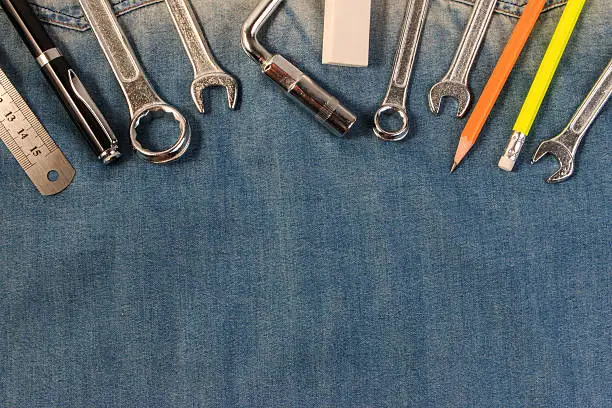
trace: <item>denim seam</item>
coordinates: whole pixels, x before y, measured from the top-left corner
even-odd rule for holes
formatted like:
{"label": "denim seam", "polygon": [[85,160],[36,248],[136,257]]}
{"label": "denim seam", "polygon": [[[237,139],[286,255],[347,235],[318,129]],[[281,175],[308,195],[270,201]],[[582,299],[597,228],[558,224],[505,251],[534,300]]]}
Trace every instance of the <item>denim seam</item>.
{"label": "denim seam", "polygon": [[[84,15],[76,16],[64,12],[39,5],[35,3],[30,3],[38,12],[37,14],[40,20],[53,25],[78,31],[87,31],[90,27]],[[142,0],[130,5],[115,11],[116,15],[121,16],[140,8],[162,2],[164,0]],[[53,16],[63,16],[72,21],[63,21]],[[113,8],[124,1],[118,1],[116,2],[112,2]]]}
{"label": "denim seam", "polygon": [[[526,2],[522,5],[518,5],[511,1],[503,0],[498,0],[498,3],[506,4],[509,9],[504,9],[496,6],[496,12],[505,15],[516,18],[520,18],[522,13],[520,11],[525,8]],[[542,13],[564,5],[566,4],[568,0],[558,0],[546,5],[542,11]],[[475,0],[448,0],[450,1],[467,5],[472,6],[474,5]],[[510,9],[516,9],[516,12],[511,11]]]}
{"label": "denim seam", "polygon": [[[83,15],[77,16],[58,10],[56,10],[33,2],[31,3],[38,11],[38,15],[41,20],[47,23],[58,26],[79,31],[85,31],[89,29],[89,24]],[[522,5],[515,4],[518,2],[507,0],[497,0],[503,7],[496,7],[496,12],[505,15],[516,18],[521,17],[521,11],[525,6],[526,2]],[[155,4],[163,0],[139,0],[119,9],[116,13],[119,16],[126,14],[139,8]],[[543,12],[562,6],[569,0],[556,0],[549,4],[544,8]],[[473,6],[475,0],[448,0],[452,2]],[[111,1],[114,7],[124,2],[124,0]],[[54,16],[61,16],[66,17],[65,21]]]}
{"label": "denim seam", "polygon": [[[30,4],[31,5],[39,9],[46,10],[52,13],[58,14],[71,18],[79,20],[83,18],[83,15],[72,15],[62,11],[53,9],[45,6],[40,5],[35,2],[29,2]],[[112,6],[115,7],[123,1],[117,1],[115,2],[111,2]],[[123,9],[119,10],[123,12]]]}

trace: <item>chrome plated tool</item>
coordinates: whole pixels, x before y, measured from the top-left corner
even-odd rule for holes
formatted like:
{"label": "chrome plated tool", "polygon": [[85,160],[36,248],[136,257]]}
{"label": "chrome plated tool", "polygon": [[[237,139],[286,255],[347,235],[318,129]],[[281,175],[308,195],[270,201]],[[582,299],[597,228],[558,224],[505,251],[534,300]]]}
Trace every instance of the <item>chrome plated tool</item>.
{"label": "chrome plated tool", "polygon": [[447,96],[455,98],[458,103],[457,117],[463,117],[469,108],[472,99],[468,83],[469,77],[473,64],[480,49],[494,12],[497,0],[477,0],[460,44],[452,62],[449,70],[440,82],[439,82],[432,87],[429,94],[429,102],[430,110],[436,115],[440,113],[442,99]]}
{"label": "chrome plated tool", "polygon": [[588,130],[599,114],[612,94],[612,59],[593,88],[566,127],[559,135],[540,144],[532,159],[532,163],[538,162],[541,158],[548,154],[555,156],[560,165],[560,169],[547,179],[547,183],[557,183],[562,182],[571,177],[574,171],[576,154],[581,143]]}
{"label": "chrome plated tool", "polygon": [[[128,104],[131,117],[130,136],[133,147],[141,158],[153,163],[166,163],[177,159],[183,155],[189,146],[191,137],[191,132],[188,122],[178,110],[168,104],[159,97],[149,82],[118,22],[113,10],[108,0],[80,0],[81,5],[90,24],[105,54],[122,89]],[[178,124],[180,134],[178,139],[172,147],[162,151],[153,151],[145,148],[139,143],[137,129],[142,119],[154,112],[163,112],[171,115]]]}
{"label": "chrome plated tool", "polygon": [[346,134],[356,121],[356,116],[294,65],[280,55],[271,53],[262,46],[257,38],[257,34],[273,13],[281,5],[282,0],[262,0],[242,26],[242,45],[245,52],[255,61],[261,65],[262,72],[268,76],[297,101],[315,116],[317,120],[333,132],[341,136]]}
{"label": "chrome plated tool", "polygon": [[226,88],[229,108],[235,110],[239,92],[236,79],[221,69],[215,60],[203,31],[198,23],[195,13],[188,0],[165,0],[170,11],[172,18],[194,70],[194,79],[191,85],[191,95],[200,113],[206,112],[202,94],[205,88],[217,86]]}
{"label": "chrome plated tool", "polygon": [[51,85],[57,93],[66,109],[78,127],[91,149],[104,164],[112,163],[121,156],[117,139],[102,113],[98,108],[74,70],[50,37],[27,1],[21,0],[0,0],[1,4],[14,26],[20,34]]}
{"label": "chrome plated tool", "polygon": [[75,170],[71,165],[15,88],[0,68],[0,138],[4,143],[41,194],[45,196],[54,195],[60,193],[70,185],[75,175]]}
{"label": "chrome plated tool", "polygon": [[498,167],[503,170],[509,172],[513,171],[522,149],[540,110],[552,82],[555,76],[561,60],[587,0],[568,0],[550,41],[515,123],[508,143],[498,163]]}
{"label": "chrome plated tool", "polygon": [[[390,83],[387,93],[381,107],[376,113],[374,119],[375,126],[374,131],[379,138],[386,141],[399,141],[405,138],[409,132],[409,121],[406,106],[409,85],[411,75],[419,44],[421,33],[424,25],[429,4],[429,0],[408,0],[401,36],[397,50]],[[402,120],[402,127],[397,130],[386,130],[381,120],[383,115],[390,115],[399,114]]]}

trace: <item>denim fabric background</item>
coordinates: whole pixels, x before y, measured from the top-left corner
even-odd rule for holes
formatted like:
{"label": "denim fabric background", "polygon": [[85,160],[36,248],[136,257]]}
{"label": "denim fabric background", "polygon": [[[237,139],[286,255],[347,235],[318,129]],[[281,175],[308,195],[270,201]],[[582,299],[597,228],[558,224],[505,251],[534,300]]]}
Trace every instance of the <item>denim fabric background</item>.
{"label": "denim fabric background", "polygon": [[[606,107],[583,143],[574,179],[552,187],[543,181],[557,166],[552,159],[533,166],[527,163],[540,140],[556,135],[565,125],[612,56],[610,0],[589,0],[515,172],[508,175],[495,167],[562,9],[554,0],[543,14],[474,151],[452,177],[448,172],[464,121],[454,118],[452,101],[440,118],[427,110],[427,90],[445,74],[471,11],[470,1],[433,0],[413,77],[409,104],[414,133],[402,143],[380,143],[371,133],[371,119],[387,88],[405,1],[374,0],[370,68],[356,69],[320,65],[323,1],[287,0],[262,39],[270,49],[283,53],[358,113],[361,120],[348,139],[332,137],[279,91],[240,49],[240,26],[258,0],[196,0],[195,6],[219,63],[241,80],[244,94],[239,112],[228,111],[222,90],[213,91],[210,114],[198,115],[188,93],[192,71],[163,3],[128,0],[116,5],[121,22],[159,94],[186,114],[194,130],[193,147],[181,162],[164,166],[148,165],[129,152],[127,107],[109,67],[75,0],[37,0],[37,10],[55,40],[70,58],[121,139],[125,159],[105,169],[89,151],[4,14],[0,11],[0,63],[77,170],[75,182],[61,196],[41,198],[3,145],[0,160],[0,407],[612,407],[611,160],[612,115]],[[475,95],[479,95],[521,11],[524,0],[501,1],[470,81]]]}

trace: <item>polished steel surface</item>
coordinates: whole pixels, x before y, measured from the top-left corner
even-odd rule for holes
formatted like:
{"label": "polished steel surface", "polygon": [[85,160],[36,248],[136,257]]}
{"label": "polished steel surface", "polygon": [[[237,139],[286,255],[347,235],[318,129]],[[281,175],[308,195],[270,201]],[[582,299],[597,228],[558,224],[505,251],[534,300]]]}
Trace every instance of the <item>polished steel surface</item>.
{"label": "polished steel surface", "polygon": [[271,53],[264,48],[257,39],[257,34],[274,12],[281,5],[282,0],[262,0],[244,23],[242,29],[242,45],[245,52],[255,61],[261,65],[262,72],[269,77],[294,99],[314,115],[317,121],[324,125],[335,134],[342,136],[346,134],[357,120],[356,116],[340,103],[336,98],[331,95],[289,61],[280,55]]}
{"label": "polished steel surface", "polygon": [[497,1],[498,0],[477,0],[466,29],[463,36],[450,68],[442,80],[432,87],[429,94],[429,105],[432,112],[436,114],[440,113],[442,99],[447,96],[455,98],[458,103],[457,117],[463,117],[466,113],[470,105],[472,99],[468,83],[469,75],[482,44],[487,30],[490,24]]}
{"label": "polished steel surface", "polygon": [[557,183],[565,181],[573,175],[577,151],[582,141],[588,130],[599,114],[607,102],[612,94],[612,61],[611,59],[606,68],[596,83],[566,127],[559,135],[540,144],[532,159],[532,164],[538,161],[547,154],[555,156],[559,163],[560,169],[547,179],[547,183]]}
{"label": "polished steel surface", "polygon": [[74,169],[28,106],[0,68],[0,137],[40,193],[45,196],[58,194],[70,185],[75,175]]}
{"label": "polished steel surface", "polygon": [[525,143],[527,135],[523,133],[518,131],[514,131],[511,136],[509,141],[500,161],[500,163],[504,163],[504,161],[508,161],[512,163],[512,167],[515,164]]}
{"label": "polished steel surface", "polygon": [[[381,107],[376,113],[374,119],[375,126],[374,131],[379,138],[386,141],[399,141],[406,137],[409,131],[409,120],[406,108],[406,103],[411,74],[418,49],[422,29],[424,25],[429,4],[429,0],[408,0],[407,7],[392,73],[391,79],[387,93]],[[400,115],[403,125],[397,130],[386,129],[381,119],[383,115],[396,115]]]}
{"label": "polished steel surface", "polygon": [[[180,112],[160,98],[150,84],[118,22],[110,4],[107,0],[80,0],[81,5],[90,24],[109,62],[122,89],[128,104],[131,117],[130,134],[132,145],[140,157],[153,163],[164,163],[175,160],[182,156],[189,146],[191,135],[189,124]],[[160,151],[154,151],[144,148],[138,140],[137,128],[142,118],[146,117],[150,112],[161,112],[170,113],[179,126],[180,134],[175,144],[166,150]]]}
{"label": "polished steel surface", "polygon": [[205,113],[205,107],[202,96],[203,91],[207,88],[217,86],[226,88],[229,108],[235,110],[239,94],[238,83],[236,79],[221,69],[215,60],[203,31],[198,23],[196,15],[188,0],[165,0],[182,42],[194,69],[194,79],[191,85],[191,95],[199,111]]}
{"label": "polished steel surface", "polygon": [[61,52],[56,48],[52,48],[48,50],[47,50],[41,54],[36,58],[36,60],[40,67],[43,67],[53,60],[62,56]]}

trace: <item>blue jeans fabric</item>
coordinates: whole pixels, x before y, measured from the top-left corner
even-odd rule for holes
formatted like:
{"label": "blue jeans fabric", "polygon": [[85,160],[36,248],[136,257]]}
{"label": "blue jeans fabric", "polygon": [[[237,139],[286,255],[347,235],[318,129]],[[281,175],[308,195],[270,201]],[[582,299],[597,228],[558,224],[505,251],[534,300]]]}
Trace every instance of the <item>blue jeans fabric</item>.
{"label": "blue jeans fabric", "polygon": [[[3,145],[0,158],[0,407],[612,407],[611,163],[609,158],[612,117],[606,107],[584,141],[574,179],[552,187],[543,181],[557,166],[552,160],[533,166],[527,162],[539,142],[560,132],[612,56],[609,0],[589,0],[515,171],[508,175],[495,166],[562,10],[562,2],[550,1],[473,152],[453,176],[448,172],[464,121],[454,118],[452,101],[439,118],[427,110],[427,90],[445,74],[470,14],[472,1],[432,0],[409,95],[412,135],[402,143],[380,143],[371,133],[372,118],[386,91],[406,2],[381,0],[373,1],[371,65],[364,70],[320,65],[324,1],[286,1],[261,40],[271,49],[282,53],[351,107],[361,118],[348,139],[335,138],[280,93],[240,48],[240,26],[258,0],[197,0],[193,2],[219,63],[241,80],[243,95],[239,112],[228,111],[222,90],[213,90],[208,115],[197,114],[189,94],[192,71],[163,2],[126,0],[114,7],[159,95],[183,111],[192,124],[195,139],[186,157],[173,165],[154,166],[137,159],[129,148],[127,108],[119,87],[75,0],[37,0],[35,7],[55,41],[72,62],[120,138],[125,158],[107,169],[92,156],[3,12],[0,16],[0,64],[77,170],[76,180],[63,194],[41,198]],[[478,97],[526,1],[501,0],[469,82]]]}

